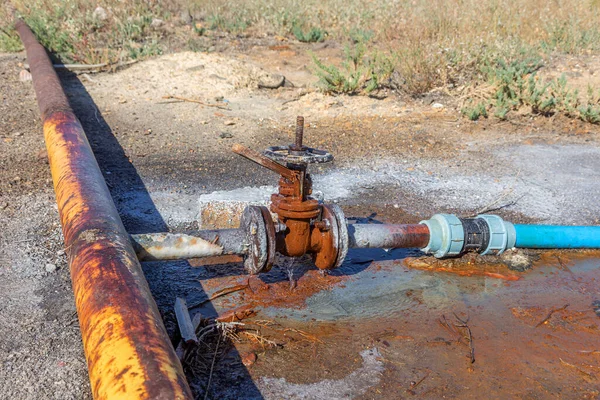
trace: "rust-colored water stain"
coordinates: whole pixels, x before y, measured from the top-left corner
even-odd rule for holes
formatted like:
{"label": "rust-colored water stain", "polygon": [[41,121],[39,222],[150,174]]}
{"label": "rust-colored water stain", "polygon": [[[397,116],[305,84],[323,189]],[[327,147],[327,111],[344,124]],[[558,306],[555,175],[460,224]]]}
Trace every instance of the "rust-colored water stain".
{"label": "rust-colored water stain", "polygon": [[[591,304],[597,297],[598,268],[592,268],[600,253],[596,251],[538,251],[539,258],[530,269],[524,272],[516,272],[494,262],[480,265],[468,263],[478,259],[474,254],[463,263],[447,260],[432,262],[436,270],[463,275],[483,276],[486,269],[502,275],[512,275],[522,278],[502,285],[482,287],[482,291],[462,292],[435,307],[414,305],[386,316],[328,322],[306,320],[276,319],[282,326],[300,329],[320,340],[312,343],[286,343],[284,350],[267,350],[252,367],[251,374],[256,377],[268,375],[299,383],[312,383],[325,379],[341,379],[361,367],[356,356],[364,347],[377,347],[381,353],[385,369],[382,380],[375,384],[364,394],[364,398],[406,398],[408,394],[426,398],[572,398],[593,399],[599,396],[600,352],[597,345],[600,332],[600,320]],[[463,325],[454,314],[466,321],[471,331],[476,361],[471,364],[469,347],[462,328],[454,334],[441,326],[439,320],[444,317],[453,325]],[[447,290],[441,289],[440,294],[452,294],[456,288],[466,288],[482,280],[466,277],[448,280]],[[396,268],[398,264],[375,265],[385,271]],[[264,331],[267,339],[282,340],[277,334]],[[455,286],[457,282],[464,282],[464,286]]]}
{"label": "rust-colored water stain", "polygon": [[498,263],[484,263],[474,261],[472,255],[466,255],[463,259],[441,260],[431,257],[406,258],[403,263],[410,268],[427,271],[448,273],[466,277],[473,276],[484,276],[511,281],[515,281],[521,279],[521,274],[514,271],[504,264]]}
{"label": "rust-colored water stain", "polygon": [[[248,283],[248,287],[242,291],[238,292],[240,304],[244,304],[250,307],[274,307],[301,308],[305,306],[305,301],[311,296],[324,290],[329,290],[335,287],[342,287],[344,282],[352,278],[348,276],[333,276],[325,274],[317,270],[308,270],[299,278],[295,281],[291,282],[287,280],[273,283],[265,283],[258,277],[218,278],[202,281],[203,289],[210,294],[228,287]],[[238,300],[222,299],[222,306],[233,307],[238,307]]]}

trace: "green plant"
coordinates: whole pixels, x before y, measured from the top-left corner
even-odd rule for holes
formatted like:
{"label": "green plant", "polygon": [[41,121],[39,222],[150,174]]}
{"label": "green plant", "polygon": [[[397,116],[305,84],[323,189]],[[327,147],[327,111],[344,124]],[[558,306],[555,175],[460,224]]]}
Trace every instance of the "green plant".
{"label": "green plant", "polygon": [[570,19],[559,23],[550,24],[548,30],[549,38],[541,43],[542,48],[548,51],[558,51],[569,54],[581,54],[585,49],[596,50],[600,47],[600,31],[595,25],[588,28],[582,27],[580,23],[575,19]]}
{"label": "green plant", "polygon": [[16,52],[22,50],[22,45],[20,39],[16,33],[7,31],[1,28],[0,29],[0,51],[11,52]]}
{"label": "green plant", "polygon": [[529,76],[528,85],[528,96],[524,102],[531,104],[532,112],[538,114],[549,115],[553,110],[556,105],[554,97],[546,98],[546,92],[551,83],[539,84],[536,76],[533,74]]}
{"label": "green plant", "polygon": [[134,42],[131,42],[124,47],[127,52],[127,54],[130,59],[136,59],[145,58],[151,56],[163,54],[163,50],[157,40],[151,40],[153,41],[146,42],[142,44]]}
{"label": "green plant", "polygon": [[600,108],[591,104],[587,104],[578,108],[579,116],[583,121],[588,122],[594,124],[600,124]]}
{"label": "green plant", "polygon": [[557,108],[569,115],[575,115],[580,104],[578,91],[570,89],[567,84],[566,76],[563,74],[559,78],[552,81],[550,85],[550,96],[555,100]]}
{"label": "green plant", "polygon": [[250,21],[244,18],[240,15],[234,15],[228,18],[223,15],[219,14],[211,14],[206,20],[208,25],[208,29],[213,30],[219,30],[232,33],[239,33],[245,31],[250,25]]}
{"label": "green plant", "polygon": [[324,91],[330,93],[340,93],[355,94],[362,92],[368,94],[382,87],[394,71],[395,65],[394,59],[376,51],[371,54],[367,54],[367,48],[364,42],[360,42],[352,45],[346,45],[344,49],[344,59],[342,63],[342,68],[325,64],[313,54],[313,61],[316,67],[315,73],[319,78],[319,84]]}
{"label": "green plant", "polygon": [[384,86],[394,72],[396,62],[393,57],[387,56],[381,53],[376,52],[372,57],[367,60],[369,76],[365,88],[365,93],[370,93]]}
{"label": "green plant", "polygon": [[349,31],[348,35],[353,42],[356,43],[366,43],[370,41],[374,36],[374,32],[371,30],[366,30],[358,28],[354,28]]}
{"label": "green plant", "polygon": [[[54,17],[42,12],[34,12],[27,17],[26,21],[42,45],[60,57],[64,61],[70,62],[75,60],[73,56],[74,52],[73,38],[69,32],[61,28],[58,22]],[[57,18],[66,17],[65,5],[56,9]]]}
{"label": "green plant", "polygon": [[327,32],[320,28],[316,27],[311,27],[306,33],[299,24],[295,24],[292,28],[292,32],[296,39],[302,42],[312,43],[313,42],[320,42],[324,41],[326,36],[327,36]]}
{"label": "green plant", "polygon": [[482,117],[487,118],[488,116],[487,110],[487,106],[483,101],[472,106],[465,107],[461,110],[462,114],[472,121],[475,121]]}
{"label": "green plant", "polygon": [[508,62],[499,58],[493,66],[487,66],[483,67],[483,71],[488,77],[488,81],[497,88],[495,96],[497,105],[510,109],[517,107],[523,104],[527,95],[528,83],[532,82],[530,78],[541,66],[541,60],[537,59],[531,59]]}
{"label": "green plant", "polygon": [[317,68],[316,73],[319,78],[319,85],[326,93],[355,93],[359,88],[359,81],[361,76],[361,72],[355,71],[343,71],[333,65],[327,65],[322,62],[313,54],[313,61]]}

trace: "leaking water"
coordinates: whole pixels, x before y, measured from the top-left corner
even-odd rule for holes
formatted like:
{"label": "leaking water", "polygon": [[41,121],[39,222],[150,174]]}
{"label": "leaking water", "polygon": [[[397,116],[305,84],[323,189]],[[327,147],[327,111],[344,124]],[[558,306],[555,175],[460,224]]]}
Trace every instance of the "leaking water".
{"label": "leaking water", "polygon": [[[397,316],[424,308],[431,310],[443,310],[457,304],[497,306],[497,299],[525,296],[545,295],[571,290],[568,284],[561,280],[556,284],[547,284],[547,277],[561,274],[593,277],[600,268],[600,261],[595,259],[577,260],[566,272],[558,266],[540,266],[522,276],[521,280],[509,283],[497,278],[485,276],[461,276],[450,273],[418,270],[407,268],[400,259],[410,255],[404,250],[397,250],[381,257],[381,251],[357,251],[351,252],[348,260],[336,274],[353,274],[352,279],[329,290],[323,290],[307,298],[305,308],[268,307],[262,311],[271,317],[285,317],[300,320],[310,320],[333,321]],[[369,263],[369,258],[375,261]]]}

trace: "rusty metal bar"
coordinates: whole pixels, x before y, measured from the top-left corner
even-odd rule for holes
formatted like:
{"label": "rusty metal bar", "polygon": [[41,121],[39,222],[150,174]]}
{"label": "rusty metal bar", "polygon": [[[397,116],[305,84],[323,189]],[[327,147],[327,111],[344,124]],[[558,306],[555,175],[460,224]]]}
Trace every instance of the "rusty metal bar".
{"label": "rusty metal bar", "polygon": [[297,174],[293,171],[255,151],[244,146],[240,144],[235,144],[231,147],[233,152],[242,156],[264,167],[273,171],[290,180],[297,178]]}
{"label": "rusty metal bar", "polygon": [[388,224],[348,224],[349,244],[349,248],[422,248],[426,247],[429,241],[430,234],[429,229],[426,225],[422,224],[390,225]]}
{"label": "rusty metal bar", "polygon": [[172,346],[136,256],[81,125],[73,112],[45,50],[38,42],[28,26],[22,21],[17,21],[16,28],[26,49],[42,120],[44,133],[66,248],[69,259],[72,283],[93,395],[95,399],[191,399],[192,396],[179,361]]}
{"label": "rusty metal bar", "polygon": [[143,261],[187,259],[224,255],[241,255],[246,254],[248,245],[244,243],[246,240],[246,235],[244,231],[240,229],[224,229],[220,230],[211,230],[197,231],[190,234],[166,233],[135,234],[130,236],[139,260]]}

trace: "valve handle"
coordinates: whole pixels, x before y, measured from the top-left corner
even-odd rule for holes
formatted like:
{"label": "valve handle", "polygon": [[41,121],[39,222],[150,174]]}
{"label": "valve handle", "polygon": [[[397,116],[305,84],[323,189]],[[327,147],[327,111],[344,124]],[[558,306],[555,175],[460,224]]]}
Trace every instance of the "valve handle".
{"label": "valve handle", "polygon": [[288,168],[251,149],[240,144],[234,144],[232,148],[233,152],[246,158],[264,167],[273,171],[290,180],[295,180],[298,176],[298,171],[295,171]]}
{"label": "valve handle", "polygon": [[295,142],[288,146],[273,146],[268,148],[263,154],[272,160],[287,164],[290,164],[302,168],[311,163],[323,163],[333,161],[333,155],[325,151],[307,147],[303,145],[304,121],[304,117],[298,116],[296,121]]}
{"label": "valve handle", "polygon": [[284,163],[296,165],[304,165],[314,163],[325,163],[333,160],[333,155],[327,151],[306,147],[304,147],[299,151],[293,149],[293,145],[289,146],[274,146],[267,148],[264,153],[265,156],[272,160]]}

